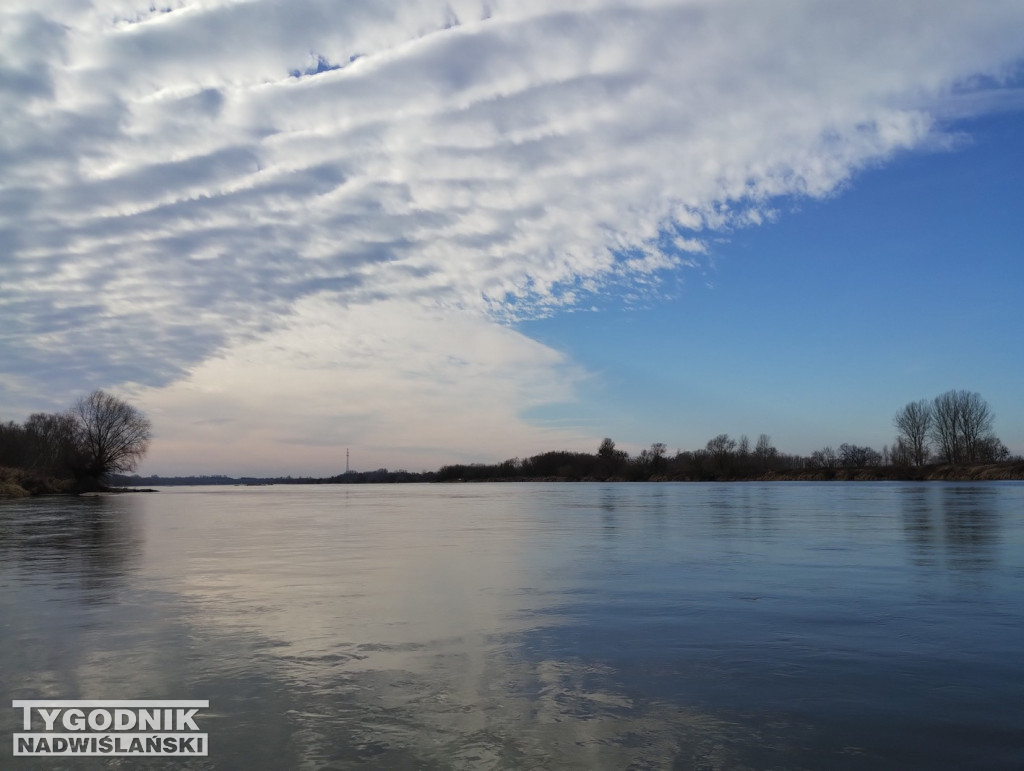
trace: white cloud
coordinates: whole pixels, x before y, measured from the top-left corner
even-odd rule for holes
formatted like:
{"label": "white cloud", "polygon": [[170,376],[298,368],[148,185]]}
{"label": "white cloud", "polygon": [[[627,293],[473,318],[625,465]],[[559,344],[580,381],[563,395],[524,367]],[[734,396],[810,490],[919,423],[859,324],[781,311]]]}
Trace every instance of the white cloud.
{"label": "white cloud", "polygon": [[472,312],[444,312],[406,301],[394,300],[345,308],[331,294],[306,298],[268,334],[201,362],[182,380],[163,388],[138,388],[132,397],[152,418],[159,431],[146,466],[188,475],[214,467],[228,473],[284,474],[296,469],[322,476],[344,471],[344,448],[353,447],[355,468],[368,471],[382,466],[429,470],[442,462],[499,459],[517,451],[525,456],[558,446],[590,447],[592,439],[576,433],[529,424],[519,414],[532,406],[570,400],[582,373],[557,352]]}
{"label": "white cloud", "polygon": [[[580,303],[611,281],[649,281],[652,273],[691,266],[705,247],[701,231],[760,223],[778,196],[830,194],[860,168],[936,139],[935,116],[960,115],[1000,102],[997,85],[1023,53],[1024,6],[1013,0],[980,3],[640,0],[330,2],[326,0],[175,0],[153,11],[148,0],[98,0],[91,4],[9,0],[0,12],[0,308],[6,322],[0,353],[22,376],[59,396],[129,380],[159,387],[216,362],[230,361],[310,296],[330,291],[348,311],[419,302],[506,319]],[[985,97],[971,101],[979,75],[985,77]]]}

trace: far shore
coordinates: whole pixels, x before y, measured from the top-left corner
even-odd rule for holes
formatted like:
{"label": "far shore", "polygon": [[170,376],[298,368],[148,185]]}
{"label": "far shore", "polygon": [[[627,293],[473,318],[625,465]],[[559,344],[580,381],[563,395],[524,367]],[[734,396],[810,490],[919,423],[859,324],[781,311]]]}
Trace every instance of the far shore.
{"label": "far shore", "polygon": [[195,485],[225,485],[248,486],[303,484],[391,484],[411,483],[465,484],[507,482],[555,483],[560,482],[820,482],[860,482],[864,481],[921,482],[941,481],[945,482],[1024,481],[1024,461],[964,465],[934,465],[918,467],[879,466],[855,468],[814,468],[770,470],[760,474],[734,475],[724,473],[699,477],[654,474],[642,479],[613,476],[607,477],[559,475],[539,476],[485,476],[437,480],[432,472],[417,474],[402,472],[389,473],[383,470],[370,474],[351,473],[328,478],[297,477],[265,478],[212,476],[208,477],[116,477],[116,486],[103,486],[78,490],[71,481],[22,473],[15,469],[0,469],[0,499],[48,495],[68,495],[89,496],[158,491],[153,487]]}
{"label": "far shore", "polygon": [[879,481],[907,482],[922,481],[1024,481],[1024,462],[1000,463],[958,466],[950,465],[936,465],[917,468],[877,467],[818,469],[797,469],[769,471],[759,475],[690,477],[682,476],[654,475],[644,480],[631,480],[619,477],[602,478],[588,477],[581,478],[561,476],[509,478],[495,477],[448,480],[444,483],[513,482],[729,482],[833,481],[838,482]]}

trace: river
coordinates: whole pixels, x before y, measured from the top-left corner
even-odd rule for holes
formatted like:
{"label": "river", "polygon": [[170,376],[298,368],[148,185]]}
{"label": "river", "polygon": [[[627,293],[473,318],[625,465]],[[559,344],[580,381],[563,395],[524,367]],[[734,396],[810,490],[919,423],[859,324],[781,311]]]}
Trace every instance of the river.
{"label": "river", "polygon": [[[906,769],[1024,769],[1024,483],[862,483],[356,485],[162,488],[158,493],[0,501],[0,768],[387,769]],[[13,758],[11,735],[22,728],[18,699],[199,699],[211,702],[199,717],[210,751],[203,759]]]}

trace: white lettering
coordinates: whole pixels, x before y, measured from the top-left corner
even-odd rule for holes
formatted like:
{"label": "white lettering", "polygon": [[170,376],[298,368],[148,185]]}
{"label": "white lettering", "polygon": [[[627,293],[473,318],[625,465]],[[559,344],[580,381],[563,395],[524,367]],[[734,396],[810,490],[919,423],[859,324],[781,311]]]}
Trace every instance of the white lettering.
{"label": "white lettering", "polygon": [[112,722],[112,716],[107,710],[101,709],[95,709],[90,711],[88,722],[90,727],[98,731],[103,731],[109,728]]}
{"label": "white lettering", "polygon": [[129,730],[135,727],[136,723],[136,714],[134,711],[125,709],[115,709],[114,714],[114,730]]}
{"label": "white lettering", "polygon": [[[69,709],[64,712],[63,719],[64,727],[69,730],[83,730],[85,726],[84,714],[82,710],[78,709]],[[51,730],[48,724],[47,730]]]}
{"label": "white lettering", "polygon": [[140,730],[161,730],[160,719],[160,709],[140,709],[138,722]]}
{"label": "white lettering", "polygon": [[[58,714],[62,711],[59,709],[47,710],[41,708],[38,710],[43,718],[47,731],[51,731],[54,730],[54,723]],[[26,725],[26,730],[30,730],[30,725]],[[67,727],[66,717],[65,715],[65,727]]]}
{"label": "white lettering", "polygon": [[[196,721],[199,712],[210,707],[207,700],[16,700],[10,706],[22,710],[22,723],[28,733],[13,735],[15,755],[102,756],[208,755],[208,734],[202,733]],[[42,722],[46,732],[31,733],[34,725],[38,728]],[[32,711],[37,709],[40,717],[36,718]]]}
{"label": "white lettering", "polygon": [[185,730],[199,731],[199,727],[192,719],[198,710],[196,709],[187,710],[181,709],[177,709],[177,721],[176,728],[178,731]]}
{"label": "white lettering", "polygon": [[163,733],[145,734],[129,732],[111,733],[60,733],[41,732],[24,734],[14,734],[14,756],[37,755],[76,756],[111,756],[208,755],[208,734],[191,732],[181,733]]}

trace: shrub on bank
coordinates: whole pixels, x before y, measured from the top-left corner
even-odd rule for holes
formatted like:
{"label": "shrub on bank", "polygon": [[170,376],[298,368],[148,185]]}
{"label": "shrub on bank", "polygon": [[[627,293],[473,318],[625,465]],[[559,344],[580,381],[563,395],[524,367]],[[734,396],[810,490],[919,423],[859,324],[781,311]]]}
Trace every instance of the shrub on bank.
{"label": "shrub on bank", "polygon": [[17,468],[8,468],[0,467],[0,497],[14,498],[35,495],[58,494],[74,492],[72,480],[60,479]]}

